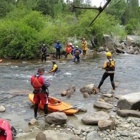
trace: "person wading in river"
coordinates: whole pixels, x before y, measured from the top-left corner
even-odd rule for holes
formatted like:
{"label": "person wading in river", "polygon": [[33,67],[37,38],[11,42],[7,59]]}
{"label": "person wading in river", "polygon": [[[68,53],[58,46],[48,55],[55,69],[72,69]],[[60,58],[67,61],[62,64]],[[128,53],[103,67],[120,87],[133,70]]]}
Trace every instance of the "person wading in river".
{"label": "person wading in river", "polygon": [[82,46],[83,58],[85,58],[87,50],[87,48],[88,44],[85,38],[82,38]]}
{"label": "person wading in river", "polygon": [[50,93],[46,92],[46,90],[50,85],[50,81],[49,83],[48,79],[46,79],[43,75],[45,71],[45,69],[43,68],[39,68],[37,74],[33,75],[30,80],[31,81],[31,85],[32,85],[34,89],[33,94],[34,92],[34,99],[33,99],[35,103],[34,110],[34,116],[37,120],[38,103],[39,105],[40,101],[41,101],[44,106],[44,109],[45,117],[48,113],[48,94]]}
{"label": "person wading in river", "polygon": [[41,49],[41,59],[42,63],[44,59],[45,63],[46,61],[47,49],[47,47],[44,43]]}
{"label": "person wading in river", "polygon": [[53,60],[52,62],[53,66],[51,70],[50,69],[49,73],[53,73],[53,75],[57,74],[59,72],[58,67],[55,61]]}
{"label": "person wading in river", "polygon": [[109,76],[110,78],[111,84],[113,89],[111,91],[113,94],[115,90],[114,78],[115,68],[115,62],[113,58],[112,59],[112,55],[111,52],[106,52],[106,54],[107,60],[105,61],[103,66],[102,69],[105,69],[105,73],[104,73],[100,82],[98,86],[98,89],[96,89],[96,92],[100,91],[100,87],[101,87],[105,79]]}

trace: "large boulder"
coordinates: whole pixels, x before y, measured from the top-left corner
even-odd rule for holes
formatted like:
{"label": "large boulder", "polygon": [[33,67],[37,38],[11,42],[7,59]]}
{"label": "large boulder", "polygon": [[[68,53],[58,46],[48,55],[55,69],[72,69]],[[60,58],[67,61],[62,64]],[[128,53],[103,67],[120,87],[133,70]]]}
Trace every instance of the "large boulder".
{"label": "large boulder", "polygon": [[51,124],[62,124],[66,123],[67,119],[67,115],[65,113],[61,112],[54,112],[46,116],[45,121]]}
{"label": "large boulder", "polygon": [[101,111],[97,112],[92,113],[94,114],[88,114],[82,117],[81,121],[85,124],[92,124],[90,125],[94,124],[98,124],[99,121],[103,120],[107,120],[111,117],[110,116],[108,113]]}
{"label": "large boulder", "polygon": [[95,107],[103,109],[109,109],[113,108],[113,105],[105,102],[98,101],[97,100],[94,104]]}
{"label": "large boulder", "polygon": [[43,132],[39,132],[36,137],[36,140],[47,140],[46,136]]}
{"label": "large boulder", "polygon": [[121,110],[125,109],[128,110],[140,110],[140,92],[136,92],[138,93],[133,93],[121,96],[118,102],[117,107]]}
{"label": "large boulder", "polygon": [[128,117],[133,116],[131,117],[136,117],[140,118],[140,112],[135,110],[117,110],[117,114],[122,117]]}

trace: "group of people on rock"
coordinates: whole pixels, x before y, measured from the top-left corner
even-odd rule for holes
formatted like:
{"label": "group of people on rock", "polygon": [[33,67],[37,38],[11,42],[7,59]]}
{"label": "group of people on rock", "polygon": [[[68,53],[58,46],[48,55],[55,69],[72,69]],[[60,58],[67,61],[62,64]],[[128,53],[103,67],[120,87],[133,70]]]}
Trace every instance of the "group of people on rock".
{"label": "group of people on rock", "polygon": [[[73,43],[67,43],[67,45],[65,49],[65,57],[66,59],[68,55],[72,55],[70,56],[73,57],[73,62],[77,61],[80,62],[80,54],[84,53],[83,54],[84,59],[85,58],[87,49],[88,43],[85,38],[82,38],[81,48],[77,46],[74,47],[72,44]],[[54,45],[54,47],[56,50],[56,54],[55,58],[58,59],[60,59],[61,55],[62,45],[60,42],[61,41],[57,41]],[[47,52],[48,50],[46,45],[44,43],[43,46],[41,48],[41,55],[42,53],[41,57],[42,55],[41,59],[42,63],[44,61],[46,61]]]}
{"label": "group of people on rock", "polygon": [[[48,98],[49,94],[48,90],[47,90],[50,85],[50,84],[49,80],[44,77],[43,75],[45,71],[45,69],[43,68],[39,68],[36,74],[32,76],[30,82],[31,80],[31,85],[32,85],[34,89],[33,94],[34,92],[34,99],[33,99],[35,103],[34,110],[34,116],[37,120],[37,114],[38,106],[40,102],[41,101],[44,106],[44,109],[45,117],[48,113]],[[102,69],[105,69],[105,71],[97,88],[95,89],[96,93],[100,92],[100,89],[104,81],[107,77],[110,77],[110,81],[112,86],[112,91],[110,92],[114,93],[115,89],[114,79],[115,67],[115,61],[112,57],[112,56],[111,52],[106,52],[106,56],[107,60],[105,60],[103,65]],[[48,72],[51,73],[55,73],[57,71],[58,67],[55,61],[52,61],[53,65],[53,68]],[[76,49],[78,49],[78,47],[76,47],[73,51],[74,55],[76,53]],[[71,50],[70,53],[72,52]],[[74,58],[75,60],[75,57]]]}

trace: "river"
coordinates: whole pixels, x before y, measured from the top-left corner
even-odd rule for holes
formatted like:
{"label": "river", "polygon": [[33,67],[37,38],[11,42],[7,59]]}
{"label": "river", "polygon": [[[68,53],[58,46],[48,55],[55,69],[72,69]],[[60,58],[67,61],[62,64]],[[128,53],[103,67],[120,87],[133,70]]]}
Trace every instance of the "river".
{"label": "river", "polygon": [[[105,59],[105,54],[98,54],[91,56],[86,59],[81,59],[81,63],[74,63],[70,60],[57,60],[58,67],[61,71],[55,76],[48,74],[49,69],[51,69],[52,65],[51,61],[49,59],[46,63],[41,63],[40,60],[27,61],[15,60],[3,60],[0,67],[0,104],[6,108],[6,111],[0,113],[0,117],[9,120],[10,124],[14,126],[18,130],[22,129],[23,130],[28,128],[28,122],[33,116],[33,110],[32,105],[28,99],[28,94],[32,92],[33,89],[30,84],[30,77],[37,72],[38,67],[44,67],[46,71],[44,75],[49,78],[51,82],[51,86],[49,88],[50,95],[57,98],[69,103],[73,105],[79,103],[84,103],[84,106],[87,110],[87,114],[96,111],[93,107],[94,102],[98,96],[91,96],[88,98],[83,98],[83,94],[78,90],[85,85],[91,84],[93,83],[98,86],[98,82],[99,83],[104,72],[101,68]],[[139,74],[140,76],[140,55],[118,54],[120,55],[114,55],[114,60],[115,58],[116,64],[115,83],[119,84],[115,92],[116,95],[122,95],[134,92],[140,92],[140,79]],[[76,86],[76,92],[69,98],[61,96],[61,92],[74,85]],[[101,88],[102,92],[109,93],[111,86],[109,78],[104,82]],[[84,114],[78,114],[69,117],[71,119],[80,119]]]}

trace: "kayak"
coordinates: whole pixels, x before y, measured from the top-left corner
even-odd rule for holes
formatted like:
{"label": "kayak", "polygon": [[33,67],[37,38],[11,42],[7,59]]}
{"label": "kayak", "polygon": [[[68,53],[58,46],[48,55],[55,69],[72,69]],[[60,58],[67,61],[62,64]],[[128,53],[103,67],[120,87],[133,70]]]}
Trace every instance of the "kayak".
{"label": "kayak", "polygon": [[[74,109],[72,108],[73,106],[67,103],[53,97],[50,97],[49,95],[48,100],[48,108],[49,112],[63,112],[68,115],[70,115],[74,114],[78,112],[78,109]],[[35,104],[33,100],[34,96],[33,92],[32,94],[31,92],[28,96],[28,99],[34,104]],[[40,101],[39,106],[39,108],[42,109],[44,109],[44,107]]]}
{"label": "kayak", "polygon": [[13,136],[12,132],[11,127],[8,121],[4,119],[0,118],[0,140],[13,140]]}

